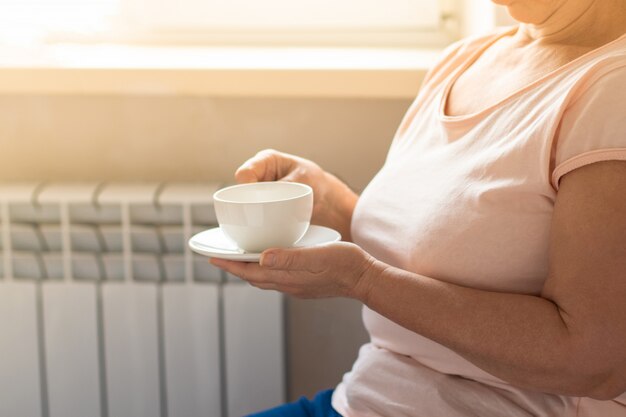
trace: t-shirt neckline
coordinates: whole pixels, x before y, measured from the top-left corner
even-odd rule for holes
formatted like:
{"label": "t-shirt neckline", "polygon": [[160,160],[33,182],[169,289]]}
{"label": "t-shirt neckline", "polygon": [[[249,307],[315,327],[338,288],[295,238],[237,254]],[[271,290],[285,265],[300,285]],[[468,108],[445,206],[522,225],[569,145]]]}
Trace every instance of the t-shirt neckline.
{"label": "t-shirt neckline", "polygon": [[494,103],[476,112],[462,115],[446,115],[445,110],[448,100],[450,91],[455,82],[463,73],[470,66],[482,55],[485,50],[504,37],[513,34],[519,29],[518,25],[493,36],[491,40],[472,54],[452,75],[445,84],[440,96],[438,114],[440,121],[449,123],[470,121],[490,113],[494,109],[503,105],[555,75],[573,66],[577,63],[621,40],[626,38],[626,33],[611,41],[582,55],[575,59],[549,72],[532,82],[522,87]]}

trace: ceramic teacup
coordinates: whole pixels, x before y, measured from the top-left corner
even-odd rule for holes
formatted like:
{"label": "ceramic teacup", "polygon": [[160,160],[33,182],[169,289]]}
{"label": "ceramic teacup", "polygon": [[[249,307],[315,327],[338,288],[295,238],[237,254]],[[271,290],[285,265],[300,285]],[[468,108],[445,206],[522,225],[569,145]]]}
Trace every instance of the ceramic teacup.
{"label": "ceramic teacup", "polygon": [[258,253],[271,247],[290,247],[303,237],[309,226],[312,213],[313,201],[313,189],[303,183],[279,182],[262,182],[236,185],[218,190],[214,195],[214,205],[218,222],[224,234],[234,241],[239,248],[247,252]]}

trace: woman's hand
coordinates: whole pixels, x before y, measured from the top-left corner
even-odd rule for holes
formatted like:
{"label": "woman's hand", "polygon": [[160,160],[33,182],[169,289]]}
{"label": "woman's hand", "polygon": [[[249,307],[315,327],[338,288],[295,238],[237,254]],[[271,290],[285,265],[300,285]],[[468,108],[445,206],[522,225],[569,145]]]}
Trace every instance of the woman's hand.
{"label": "woman's hand", "polygon": [[314,201],[312,219],[312,223],[330,227],[339,231],[345,241],[351,241],[350,226],[352,215],[358,196],[345,184],[331,174],[326,172],[312,161],[292,155],[269,149],[260,152],[240,166],[234,175],[238,183],[245,183],[265,181],[287,181],[303,183],[312,187],[314,192]]}
{"label": "woman's hand", "polygon": [[355,244],[344,242],[337,242],[304,248],[270,249],[263,252],[259,264],[240,262],[213,258],[209,261],[214,265],[245,280],[255,287],[280,291],[299,298],[346,297],[363,300],[366,295],[372,275],[381,268],[375,259]]}

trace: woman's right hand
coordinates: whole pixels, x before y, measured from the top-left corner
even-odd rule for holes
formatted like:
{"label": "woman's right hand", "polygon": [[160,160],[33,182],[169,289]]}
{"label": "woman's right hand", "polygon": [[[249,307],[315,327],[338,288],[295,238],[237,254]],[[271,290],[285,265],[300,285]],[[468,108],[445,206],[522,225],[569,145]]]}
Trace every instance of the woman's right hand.
{"label": "woman's right hand", "polygon": [[314,201],[312,219],[312,223],[333,228],[340,232],[344,240],[351,241],[350,224],[355,205],[358,197],[348,186],[333,175],[325,171],[314,162],[297,156],[270,149],[261,151],[241,165],[235,173],[237,183],[245,183],[267,181],[286,181],[303,183],[312,187],[314,192]]}

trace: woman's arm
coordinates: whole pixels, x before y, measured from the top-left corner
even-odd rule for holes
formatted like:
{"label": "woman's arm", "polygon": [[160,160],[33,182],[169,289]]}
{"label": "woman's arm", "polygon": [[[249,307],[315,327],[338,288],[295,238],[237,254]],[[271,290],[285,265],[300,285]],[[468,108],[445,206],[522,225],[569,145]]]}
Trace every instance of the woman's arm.
{"label": "woman's arm", "polygon": [[374,259],[355,245],[340,243],[302,249],[270,249],[263,254],[261,265],[212,260],[217,265],[261,288],[278,290],[301,297],[347,296],[359,299],[375,311],[410,330],[425,336],[452,349],[482,369],[514,385],[547,392],[604,399],[613,398],[626,390],[626,162],[601,162],[577,169],[563,177],[553,217],[550,260],[551,270],[541,296],[492,292],[462,287],[388,266]]}
{"label": "woman's arm", "polygon": [[484,370],[513,384],[543,391],[605,399],[613,398],[626,390],[626,162],[602,162],[575,170],[563,177],[554,212],[551,235],[550,272],[541,296],[535,296],[482,291],[449,284],[390,267],[374,267],[361,283],[360,297],[369,307],[398,324],[447,346]]}

